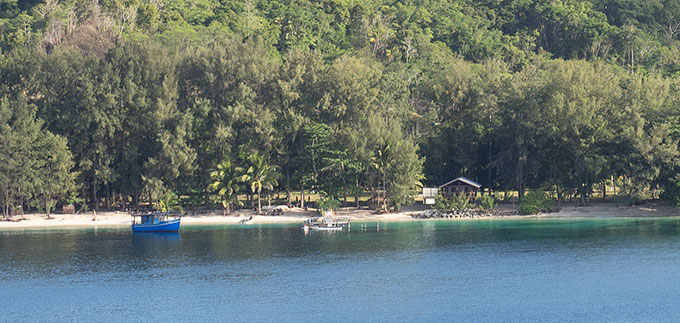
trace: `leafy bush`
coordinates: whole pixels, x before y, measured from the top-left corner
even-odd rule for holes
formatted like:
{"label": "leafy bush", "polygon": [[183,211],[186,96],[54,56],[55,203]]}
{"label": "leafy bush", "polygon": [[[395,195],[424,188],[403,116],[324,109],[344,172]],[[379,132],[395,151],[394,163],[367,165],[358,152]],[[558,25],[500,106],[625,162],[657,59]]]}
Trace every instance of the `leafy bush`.
{"label": "leafy bush", "polygon": [[460,194],[452,195],[450,198],[450,204],[453,210],[464,210],[470,207],[470,199],[463,193],[458,193]]}
{"label": "leafy bush", "polygon": [[450,196],[448,199],[440,196],[436,200],[434,208],[440,210],[464,210],[470,207],[470,199],[463,193],[458,193],[460,194]]}
{"label": "leafy bush", "polygon": [[[622,194],[616,195],[614,199],[617,203],[622,204],[634,205],[645,204],[645,201],[648,197],[639,193],[634,193],[632,194]],[[680,196],[676,195],[680,192],[667,191],[669,190],[667,188],[661,197],[667,201],[672,205],[678,206],[677,202],[680,203]]]}
{"label": "leafy bush", "polygon": [[543,190],[536,190],[530,192],[523,197],[520,201],[519,208],[520,213],[525,215],[536,214],[540,212],[544,212],[551,211],[555,204],[555,200]]}
{"label": "leafy bush", "polygon": [[74,206],[77,205],[81,205],[85,203],[85,200],[74,195],[72,195],[72,196],[66,199],[67,204],[70,205]]}
{"label": "leafy bush", "polygon": [[680,182],[676,181],[673,181],[665,185],[664,193],[660,196],[671,205],[676,207],[680,207]]}
{"label": "leafy bush", "polygon": [[448,199],[445,199],[442,195],[437,196],[437,197],[433,206],[434,209],[439,210],[449,210]]}
{"label": "leafy bush", "polygon": [[497,204],[497,197],[493,195],[489,194],[487,194],[477,199],[477,201],[478,205],[481,210],[485,210],[494,208]]}
{"label": "leafy bush", "polygon": [[332,210],[336,209],[341,205],[341,201],[334,199],[330,198],[328,199],[324,199],[317,201],[317,205],[319,209],[324,210]]}

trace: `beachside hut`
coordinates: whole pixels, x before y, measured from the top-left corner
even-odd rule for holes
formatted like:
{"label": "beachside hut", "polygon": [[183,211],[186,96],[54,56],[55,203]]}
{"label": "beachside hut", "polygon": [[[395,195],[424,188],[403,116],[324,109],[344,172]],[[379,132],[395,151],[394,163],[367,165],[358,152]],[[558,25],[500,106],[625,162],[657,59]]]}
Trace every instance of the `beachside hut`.
{"label": "beachside hut", "polygon": [[478,192],[482,185],[474,181],[465,177],[459,177],[439,186],[439,191],[443,197],[448,197],[462,193],[466,194],[470,199],[475,199]]}

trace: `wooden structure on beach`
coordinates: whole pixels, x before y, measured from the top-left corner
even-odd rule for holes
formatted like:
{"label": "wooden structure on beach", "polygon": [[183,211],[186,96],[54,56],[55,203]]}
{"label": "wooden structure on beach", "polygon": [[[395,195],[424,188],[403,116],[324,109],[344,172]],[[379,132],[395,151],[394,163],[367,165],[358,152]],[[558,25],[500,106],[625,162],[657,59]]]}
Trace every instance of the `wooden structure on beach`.
{"label": "wooden structure on beach", "polygon": [[466,195],[469,199],[476,199],[477,193],[482,185],[474,181],[465,177],[459,177],[439,186],[439,191],[443,197],[449,197],[453,195],[457,195],[462,193]]}
{"label": "wooden structure on beach", "polygon": [[62,213],[65,214],[75,214],[75,206],[73,205],[65,205],[63,206],[62,207]]}
{"label": "wooden structure on beach", "polygon": [[23,206],[19,205],[21,206],[14,207],[10,207],[9,211],[10,215],[9,213],[10,216],[15,216],[19,215],[23,216],[24,215],[23,210]]}
{"label": "wooden structure on beach", "polygon": [[374,210],[383,210],[385,205],[385,203],[384,192],[373,192],[371,197],[368,201],[368,205],[369,209]]}

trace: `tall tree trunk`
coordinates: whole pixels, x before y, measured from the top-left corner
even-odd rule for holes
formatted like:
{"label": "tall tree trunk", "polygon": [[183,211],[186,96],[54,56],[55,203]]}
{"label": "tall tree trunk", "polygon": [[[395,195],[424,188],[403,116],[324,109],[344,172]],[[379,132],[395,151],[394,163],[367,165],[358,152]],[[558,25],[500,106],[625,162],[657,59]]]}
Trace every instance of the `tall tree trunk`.
{"label": "tall tree trunk", "polygon": [[133,196],[133,200],[135,209],[135,211],[138,211],[139,209],[139,199],[140,195],[139,190],[140,189],[136,188]]}
{"label": "tall tree trunk", "polygon": [[491,168],[490,164],[491,158],[491,150],[492,144],[493,143],[489,142],[488,152],[487,161],[487,184],[486,184],[489,189],[489,192],[492,192],[490,191],[491,185]]}
{"label": "tall tree trunk", "polygon": [[302,181],[301,184],[301,200],[300,207],[303,208],[304,208],[304,204],[305,202],[304,200],[305,196],[304,192],[305,193],[304,183]]}
{"label": "tall tree trunk", "polygon": [[94,210],[97,211],[98,211],[98,207],[97,190],[96,179],[97,178],[93,177],[92,182],[92,190],[93,198]]}
{"label": "tall tree trunk", "polygon": [[257,192],[257,204],[258,202],[257,209],[257,213],[258,215],[261,214],[261,189],[258,189]]}
{"label": "tall tree trunk", "polygon": [[581,201],[581,205],[585,205],[586,203],[586,189],[585,184],[581,184]]}
{"label": "tall tree trunk", "polygon": [[387,189],[386,184],[387,186],[386,179],[386,169],[384,169],[383,172],[383,210],[387,210],[386,199]]}
{"label": "tall tree trunk", "polygon": [[517,169],[518,173],[517,175],[518,185],[518,197],[520,201],[524,196],[525,188],[525,173],[526,153],[521,153],[520,156]]}
{"label": "tall tree trunk", "polygon": [[111,210],[111,193],[109,184],[105,184],[107,185],[105,187],[107,192],[106,195],[106,206],[107,210]]}
{"label": "tall tree trunk", "polygon": [[355,194],[354,193],[355,203],[358,210],[360,208],[359,195],[359,175],[356,175],[355,180],[356,187]]}
{"label": "tall tree trunk", "polygon": [[586,201],[585,191],[586,190],[582,189],[580,201],[581,205],[585,205],[586,204],[585,200]]}
{"label": "tall tree trunk", "polygon": [[602,198],[603,202],[606,198],[606,180],[603,179],[602,182],[603,187],[602,188],[603,195]]}
{"label": "tall tree trunk", "polygon": [[343,195],[343,199],[342,206],[345,207],[347,206],[347,195],[346,191],[347,187],[346,182],[346,178],[344,172],[344,164],[341,164],[342,180]]}
{"label": "tall tree trunk", "polygon": [[[18,191],[19,193],[18,195],[20,196],[19,201],[19,206],[21,207],[22,213],[22,217],[23,219],[24,207],[23,209],[24,203],[23,197],[21,197],[21,189],[20,187]],[[30,211],[30,207],[27,207],[26,210],[27,212]]]}
{"label": "tall tree trunk", "polygon": [[583,168],[581,168],[581,170],[579,173],[579,180],[580,184],[579,185],[579,189],[578,193],[580,194],[580,201],[581,205],[585,205],[585,190],[586,190],[583,177]]}
{"label": "tall tree trunk", "polygon": [[[7,184],[5,187],[5,196],[4,215],[5,219],[8,219],[9,217],[9,210],[10,212],[9,205],[9,183],[7,183]],[[6,178],[10,178],[9,176],[10,172],[9,169],[7,169],[6,174]]]}
{"label": "tall tree trunk", "polygon": [[[81,196],[83,200],[84,205],[88,203],[87,202],[86,185],[81,185]],[[83,179],[83,184],[85,181],[85,179]]]}
{"label": "tall tree trunk", "polygon": [[290,209],[291,205],[291,199],[290,180],[290,173],[289,169],[286,169],[286,193],[287,205]]}
{"label": "tall tree trunk", "polygon": [[5,200],[4,211],[4,215],[5,219],[8,219],[9,217],[9,188],[10,187],[6,186],[5,193]]}

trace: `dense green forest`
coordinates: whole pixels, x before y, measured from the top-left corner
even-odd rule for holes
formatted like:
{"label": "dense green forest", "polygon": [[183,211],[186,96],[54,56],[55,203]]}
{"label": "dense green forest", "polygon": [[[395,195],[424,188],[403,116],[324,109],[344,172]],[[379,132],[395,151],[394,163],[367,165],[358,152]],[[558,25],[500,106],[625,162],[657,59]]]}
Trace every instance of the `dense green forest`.
{"label": "dense green forest", "polygon": [[675,202],[680,194],[678,171],[678,141],[680,134],[680,3],[676,0],[637,1],[627,0],[446,0],[440,1],[270,0],[0,0],[0,199],[5,214],[18,205],[46,210],[66,202],[83,201],[93,207],[122,207],[155,201],[172,191],[189,198],[186,203],[200,205],[223,202],[226,208],[234,205],[239,194],[302,191],[339,199],[375,192],[386,194],[387,203],[397,208],[412,203],[418,184],[437,185],[463,174],[496,191],[546,189],[562,199],[578,197],[586,201],[596,191],[615,185],[627,196],[655,197],[663,193]]}

